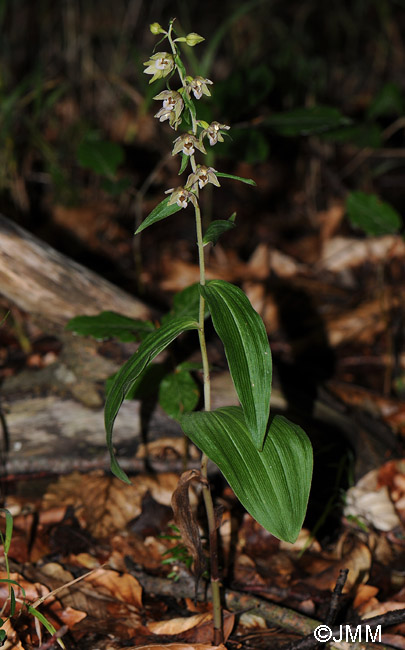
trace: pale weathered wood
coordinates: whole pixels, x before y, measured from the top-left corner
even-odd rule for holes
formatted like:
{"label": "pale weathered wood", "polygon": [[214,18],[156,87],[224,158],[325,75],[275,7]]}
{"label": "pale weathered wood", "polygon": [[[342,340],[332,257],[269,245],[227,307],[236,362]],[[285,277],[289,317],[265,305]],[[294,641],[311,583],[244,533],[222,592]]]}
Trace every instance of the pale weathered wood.
{"label": "pale weathered wood", "polygon": [[63,327],[69,319],[77,315],[94,315],[104,310],[111,310],[135,318],[151,318],[151,310],[139,300],[121,290],[91,271],[60,253],[0,214],[0,294],[24,311],[42,321]]}

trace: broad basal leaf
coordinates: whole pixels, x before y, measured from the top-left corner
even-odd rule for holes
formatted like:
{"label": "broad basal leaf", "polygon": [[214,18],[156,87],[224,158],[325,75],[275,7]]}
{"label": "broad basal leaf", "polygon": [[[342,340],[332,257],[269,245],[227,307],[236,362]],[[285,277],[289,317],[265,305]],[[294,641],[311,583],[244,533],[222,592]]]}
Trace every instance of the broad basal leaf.
{"label": "broad basal leaf", "polygon": [[397,211],[389,204],[380,200],[376,195],[359,192],[351,192],[347,199],[346,206],[349,218],[352,224],[363,229],[368,235],[375,236],[381,236],[387,234],[393,234],[398,232],[402,225],[401,218]]}
{"label": "broad basal leaf", "polygon": [[195,320],[188,318],[180,318],[172,320],[146,337],[136,352],[124,365],[116,375],[107,394],[104,413],[107,438],[107,445],[110,453],[112,473],[129,484],[129,480],[115,459],[112,441],[113,425],[119,410],[126,395],[131,389],[140,373],[145,369],[149,362],[159,354],[180,334],[184,331],[197,328],[198,324]]}
{"label": "broad basal leaf", "polygon": [[67,330],[73,331],[83,336],[91,336],[98,340],[101,340],[114,337],[123,342],[136,341],[140,340],[153,331],[155,328],[152,322],[129,318],[117,313],[109,311],[106,311],[94,316],[81,316],[75,317],[68,322],[66,326]]}
{"label": "broad basal leaf", "polygon": [[151,225],[159,221],[164,219],[182,209],[177,203],[172,205],[168,205],[171,196],[165,198],[162,202],[160,202],[142,223],[135,232],[135,236]]}
{"label": "broad basal leaf", "polygon": [[238,407],[226,407],[210,412],[196,412],[183,416],[180,421],[182,427],[187,436],[216,464],[247,511],[265,528],[278,538],[293,543],[298,536],[305,516],[311,481],[313,461],[310,441],[302,429],[282,416],[276,415],[271,420],[262,451],[257,450],[250,437],[242,409]]}
{"label": "broad basal leaf", "polygon": [[272,364],[270,348],[263,321],[251,305],[245,294],[237,287],[227,282],[220,280],[214,280],[199,288],[208,305],[215,329],[223,343],[233,382],[240,402],[243,408],[247,425],[255,445],[258,449],[262,448],[269,417],[272,374]]}

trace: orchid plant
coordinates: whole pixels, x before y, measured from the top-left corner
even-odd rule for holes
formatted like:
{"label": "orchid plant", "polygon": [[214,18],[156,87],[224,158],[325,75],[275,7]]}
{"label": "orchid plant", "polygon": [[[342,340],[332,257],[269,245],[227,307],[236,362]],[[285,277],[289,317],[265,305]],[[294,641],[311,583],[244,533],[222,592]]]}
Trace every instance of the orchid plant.
{"label": "orchid plant", "polygon": [[[197,157],[207,155],[206,148],[223,141],[230,127],[216,121],[208,123],[198,118],[196,104],[204,97],[210,97],[213,81],[199,76],[188,76],[181,57],[180,44],[193,47],[205,39],[195,33],[179,37],[172,20],[166,31],[157,22],[151,25],[152,34],[161,35],[159,44],[166,40],[168,51],[155,52],[145,64],[145,74],[151,75],[150,83],[166,78],[166,88],[153,98],[163,103],[155,116],[160,122],[167,122],[174,132],[183,131],[174,139],[172,155],[181,157],[179,175],[187,173],[185,183],[166,191],[167,197],[160,202],[138,228],[135,234],[191,205],[194,213],[200,276],[199,283],[186,289],[175,297],[173,310],[164,316],[160,327],[148,323],[146,334],[135,353],[114,377],[107,391],[105,410],[105,424],[113,474],[125,481],[130,481],[119,465],[113,448],[113,428],[115,419],[124,400],[133,390],[152,361],[179,336],[190,329],[198,333],[202,364],[204,411],[194,411],[197,400],[180,398],[176,416],[185,434],[202,452],[200,471],[192,470],[182,475],[173,500],[176,522],[194,558],[195,573],[203,573],[197,527],[190,524],[191,510],[186,506],[189,481],[200,480],[207,515],[210,547],[210,569],[214,617],[215,642],[220,643],[222,631],[217,544],[218,517],[215,511],[207,475],[207,466],[209,458],[217,465],[244,507],[259,523],[278,538],[291,542],[296,540],[305,516],[312,475],[312,449],[308,438],[301,428],[280,415],[270,416],[272,373],[271,351],[263,322],[241,289],[226,281],[206,279],[204,247],[215,244],[220,236],[235,225],[234,218],[213,221],[203,233],[200,205],[200,194],[209,183],[220,188],[220,178],[229,178],[255,186],[254,181],[218,171],[197,161]],[[230,373],[241,405],[211,410],[210,368],[205,335],[205,322],[209,316],[224,347]],[[125,319],[124,328],[128,329],[129,319]]]}

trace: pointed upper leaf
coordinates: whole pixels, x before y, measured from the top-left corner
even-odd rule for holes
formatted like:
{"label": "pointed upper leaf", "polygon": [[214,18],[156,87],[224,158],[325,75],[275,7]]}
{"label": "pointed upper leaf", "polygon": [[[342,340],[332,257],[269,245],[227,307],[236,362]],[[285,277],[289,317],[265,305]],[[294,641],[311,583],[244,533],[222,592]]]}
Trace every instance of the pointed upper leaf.
{"label": "pointed upper leaf", "polygon": [[108,447],[111,459],[111,469],[116,476],[129,483],[129,480],[115,458],[112,441],[112,437],[114,422],[125,397],[134,384],[137,378],[146,367],[150,361],[163,351],[178,335],[187,330],[198,328],[198,323],[193,319],[185,317],[172,320],[146,337],[133,356],[129,359],[115,376],[107,394],[104,413]]}
{"label": "pointed upper leaf", "polygon": [[305,516],[312,475],[312,449],[309,439],[299,426],[278,415],[272,418],[262,451],[257,450],[249,435],[243,412],[240,407],[224,407],[211,412],[195,412],[183,416],[180,421],[182,427],[187,436],[218,466],[236,495],[247,510],[260,524],[278,538],[293,543],[298,536]]}
{"label": "pointed upper leaf", "polygon": [[209,243],[216,244],[218,240],[222,233],[234,228],[235,226],[234,221],[228,220],[216,220],[211,222],[206,231],[203,240],[203,244],[204,246]]}
{"label": "pointed upper leaf", "polygon": [[230,179],[237,180],[249,185],[256,186],[256,182],[252,179],[247,178],[234,175],[221,172],[216,172],[217,177],[221,177]]}
{"label": "pointed upper leaf", "polygon": [[214,280],[201,287],[201,292],[208,304],[215,329],[223,343],[231,374],[239,400],[243,408],[247,425],[255,445],[258,449],[262,448],[269,417],[272,374],[272,364],[270,348],[263,321],[251,305],[245,294],[237,287],[227,282],[220,280]]}
{"label": "pointed upper leaf", "polygon": [[151,225],[159,221],[164,219],[182,209],[177,203],[171,205],[167,205],[171,197],[169,196],[159,203],[137,229],[135,232],[135,236]]}

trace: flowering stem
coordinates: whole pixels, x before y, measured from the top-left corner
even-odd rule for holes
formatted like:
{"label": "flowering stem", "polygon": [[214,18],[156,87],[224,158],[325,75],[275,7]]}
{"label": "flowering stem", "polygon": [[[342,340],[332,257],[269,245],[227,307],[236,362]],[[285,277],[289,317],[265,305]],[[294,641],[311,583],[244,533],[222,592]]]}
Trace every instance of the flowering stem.
{"label": "flowering stem", "polygon": [[[223,640],[222,613],[218,559],[218,540],[217,525],[214,506],[209,485],[204,485],[202,489],[208,524],[210,557],[210,566],[213,612],[214,636],[214,645],[220,645]],[[200,294],[199,309],[199,324],[198,333],[203,369],[204,411],[211,411],[211,397],[209,365],[205,335],[205,299]],[[194,201],[198,254],[199,258],[200,286],[205,286],[205,264],[201,214],[198,201]],[[201,461],[201,473],[206,479],[207,473],[208,457],[203,453]],[[171,35],[172,27],[171,23],[167,35],[173,54],[176,63],[177,51]],[[192,123],[192,133],[197,137],[197,123],[193,111],[189,110]],[[183,88],[186,89],[186,82],[179,66],[175,63]],[[196,173],[196,164],[194,155],[190,155],[190,161],[193,172]]]}
{"label": "flowering stem", "polygon": [[[218,561],[218,542],[217,525],[212,497],[209,485],[202,485],[203,496],[207,517],[209,533],[210,563],[214,630],[214,644],[219,645],[223,641],[222,618],[222,611],[220,595],[220,583]],[[210,375],[204,327],[205,317],[205,299],[200,295],[199,310],[199,326],[198,331],[203,369],[204,401],[204,407],[206,411],[211,411]],[[195,206],[195,211],[197,242],[199,256],[200,284],[205,286],[205,265],[203,243],[201,215],[199,206],[197,202]],[[207,471],[208,457],[203,453],[201,461],[201,473],[206,479]]]}
{"label": "flowering stem", "polygon": [[[173,24],[171,22],[169,29],[167,33],[167,37],[171,47],[175,62],[177,57],[177,50],[175,45],[172,39],[171,33]],[[178,74],[183,88],[186,88],[186,82],[184,78],[183,73],[179,66],[175,63]],[[197,132],[197,125],[195,117],[191,111],[189,111],[192,122],[192,131],[195,136]],[[193,171],[195,171],[195,163],[192,162]]]}

